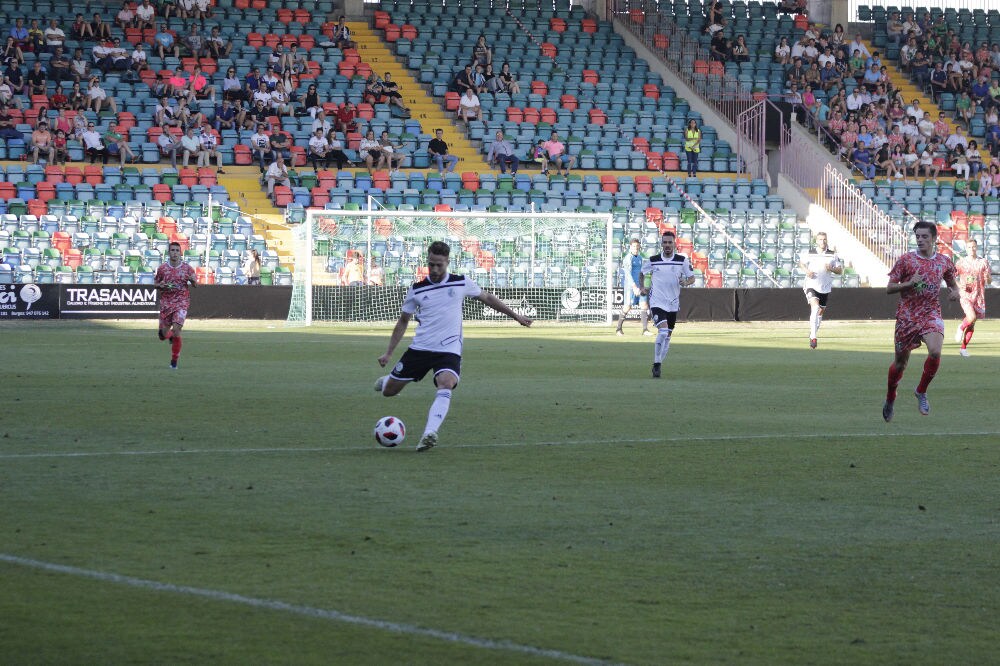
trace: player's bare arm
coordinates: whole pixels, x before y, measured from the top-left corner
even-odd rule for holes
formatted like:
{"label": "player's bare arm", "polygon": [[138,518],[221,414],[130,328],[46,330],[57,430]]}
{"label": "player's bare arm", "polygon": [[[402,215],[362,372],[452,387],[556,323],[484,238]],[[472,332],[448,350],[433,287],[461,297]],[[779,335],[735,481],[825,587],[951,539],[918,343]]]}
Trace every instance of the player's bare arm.
{"label": "player's bare arm", "polygon": [[680,279],[679,281],[680,285],[685,287],[693,285],[695,283],[695,279],[692,275],[691,277]]}
{"label": "player's bare arm", "polygon": [[946,277],[945,282],[949,290],[949,300],[954,301],[958,301],[960,297],[960,292],[957,281],[954,277]]}
{"label": "player's bare arm", "polygon": [[395,349],[404,336],[411,318],[410,314],[403,312],[397,321],[391,334],[387,350],[383,355],[378,358],[380,366],[385,367],[389,361]]}
{"label": "player's bare arm", "polygon": [[906,282],[897,282],[891,281],[887,284],[886,291],[887,294],[895,294],[912,288],[919,284],[922,280],[918,276]]}
{"label": "player's bare arm", "polygon": [[645,296],[649,294],[649,290],[646,286],[645,288],[647,275],[644,273],[640,273],[639,280],[639,285],[643,285],[639,289],[639,294]]}
{"label": "player's bare arm", "polygon": [[483,292],[476,298],[488,306],[515,320],[521,325],[529,328],[533,322],[531,318],[524,316],[513,311],[497,297],[490,292],[482,291]]}
{"label": "player's bare arm", "polygon": [[836,259],[833,259],[828,263],[827,268],[831,273],[838,275],[842,275],[844,270],[843,263]]}

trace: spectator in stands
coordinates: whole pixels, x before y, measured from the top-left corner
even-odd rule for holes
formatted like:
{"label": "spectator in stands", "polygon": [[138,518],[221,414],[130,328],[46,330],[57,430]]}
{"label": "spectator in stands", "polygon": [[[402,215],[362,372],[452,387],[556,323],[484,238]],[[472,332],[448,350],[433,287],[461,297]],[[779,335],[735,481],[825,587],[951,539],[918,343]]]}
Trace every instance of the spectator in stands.
{"label": "spectator in stands", "polygon": [[[931,119],[929,115],[925,115],[916,125],[919,140],[920,139],[926,141],[933,137],[935,132],[935,124]],[[909,117],[904,116],[903,121],[907,120]]]}
{"label": "spectator in stands", "polygon": [[37,54],[43,53],[45,51],[44,32],[40,27],[38,19],[32,19],[28,31],[28,38],[31,48],[31,50]]}
{"label": "spectator in stands", "polygon": [[90,80],[88,86],[88,97],[91,107],[94,112],[99,114],[104,109],[105,105],[110,108],[111,112],[117,115],[118,109],[116,101],[114,97],[107,94],[101,86],[98,76],[93,76]]}
{"label": "spectator in stands", "polygon": [[958,143],[952,150],[952,160],[951,167],[957,177],[969,179],[970,172],[970,168],[966,154],[966,147]]}
{"label": "spectator in stands", "polygon": [[722,32],[717,32],[712,36],[709,50],[710,60],[725,63],[729,56],[730,46],[729,41]]}
{"label": "spectator in stands", "polygon": [[401,109],[407,117],[410,113],[410,109],[405,105],[397,83],[392,80],[391,73],[386,72],[382,80],[382,93],[383,99],[391,105],[395,106]]}
{"label": "spectator in stands", "polygon": [[475,84],[473,79],[472,68],[472,64],[467,64],[461,72],[456,76],[452,86],[453,91],[462,94],[468,89],[475,91]]}
{"label": "spectator in stands", "polygon": [[260,277],[261,259],[259,254],[256,249],[250,249],[246,251],[245,258],[241,267],[246,280],[247,285],[254,286],[258,286],[261,284]]}
{"label": "spectator in stands", "polygon": [[127,140],[124,135],[120,132],[116,123],[112,121],[109,126],[103,137],[109,156],[118,156],[120,161],[120,166],[124,167],[126,163],[135,161],[135,155],[129,146]]}
{"label": "spectator in stands", "polygon": [[865,44],[860,33],[855,35],[854,40],[848,45],[849,53],[853,55],[855,52],[859,52],[862,58],[868,59],[867,58],[871,57],[871,53]]}
{"label": "spectator in stands", "polygon": [[323,132],[324,136],[330,132],[334,128],[334,124],[326,115],[326,114],[321,107],[318,112],[310,127],[311,131],[314,132],[318,129]]}
{"label": "spectator in stands", "polygon": [[210,126],[206,121],[199,130],[201,146],[201,150],[198,156],[198,167],[210,167],[213,157],[216,165],[216,173],[221,175],[225,173],[222,167],[222,155],[218,148],[218,138],[215,134]]}
{"label": "spectator in stands", "polygon": [[47,91],[47,80],[46,73],[42,68],[42,62],[36,60],[26,78],[28,93],[30,95],[46,95]]}
{"label": "spectator in stands", "polygon": [[[295,113],[296,116],[309,116],[315,120],[319,114],[323,113],[322,102],[319,96],[316,84],[310,84],[307,89],[299,108]],[[329,127],[324,129],[328,131]]]}
{"label": "spectator in stands", "polygon": [[30,146],[33,164],[38,164],[40,157],[48,161],[46,163],[52,163],[54,159],[54,152],[53,137],[49,131],[47,122],[40,120],[36,128],[32,133],[31,137]]}
{"label": "spectator in stands", "polygon": [[223,97],[231,101],[242,100],[246,100],[247,97],[243,89],[243,85],[237,75],[234,67],[228,67],[225,74],[222,85],[223,91]]}
{"label": "spectator in stands", "polygon": [[914,177],[918,177],[920,167],[919,162],[919,158],[917,146],[915,142],[907,142],[904,148],[904,163],[907,169]]}
{"label": "spectator in stands", "polygon": [[86,129],[82,134],[81,139],[85,153],[90,159],[91,164],[96,163],[97,158],[100,157],[103,164],[107,164],[108,152],[104,144],[100,133],[97,131],[93,122],[88,122]]}
{"label": "spectator in stands", "polygon": [[361,257],[359,253],[354,251],[349,250],[346,256],[346,263],[341,272],[341,282],[343,286],[360,286],[364,285],[364,268],[361,262]]}
{"label": "spectator in stands", "polygon": [[202,151],[200,138],[195,133],[195,127],[190,124],[187,128],[181,140],[183,153],[183,167],[189,166],[190,157],[195,157],[197,162]]}
{"label": "spectator in stands", "polygon": [[278,153],[273,161],[270,165],[265,173],[265,178],[268,196],[273,196],[275,185],[281,185],[287,187],[291,186],[288,170],[282,155]]}
{"label": "spectator in stands", "polygon": [[[111,45],[104,48],[104,56],[97,63],[98,68],[105,74],[112,71],[125,71],[129,69],[131,62],[128,50],[122,47],[120,38],[115,38],[111,43]],[[94,46],[95,60],[97,60],[96,56],[99,46]]]}
{"label": "spectator in stands", "polygon": [[270,150],[274,155],[281,155],[291,167],[292,166],[291,141],[290,136],[279,128],[274,130],[269,138]]}
{"label": "spectator in stands", "polygon": [[344,145],[342,140],[335,130],[330,130],[327,135],[327,139],[329,146],[328,156],[336,165],[338,170],[342,170],[351,160],[344,151]]}
{"label": "spectator in stands", "polygon": [[969,167],[970,177],[975,179],[983,168],[983,164],[982,157],[980,153],[977,141],[973,139],[969,141],[968,149],[965,152],[966,157]]}
{"label": "spectator in stands", "polygon": [[214,16],[214,13],[212,9],[211,0],[195,0],[195,18],[201,20],[202,22],[206,19]]}
{"label": "spectator in stands", "polygon": [[157,138],[157,146],[161,157],[169,157],[172,168],[177,169],[177,151],[183,147],[182,141],[174,138],[170,132],[170,126],[165,124],[161,126],[161,132]]}
{"label": "spectator in stands", "polygon": [[194,18],[195,10],[195,0],[176,0],[176,9],[178,17],[183,18]]}
{"label": "spectator in stands", "polygon": [[866,70],[866,59],[862,54],[860,50],[854,50],[852,55],[848,63],[848,69],[859,86],[863,83]]}
{"label": "spectator in stands", "polygon": [[396,173],[401,168],[405,165],[409,157],[404,151],[405,145],[393,141],[387,130],[383,130],[380,137],[380,143],[386,158],[387,165],[392,173]]}
{"label": "spectator in stands", "polygon": [[866,180],[873,180],[876,173],[876,168],[874,164],[872,155],[868,148],[861,143],[857,142],[851,155],[851,161],[854,167],[858,169]]}
{"label": "spectator in stands", "polygon": [[968,138],[965,134],[965,130],[961,125],[957,125],[954,132],[949,135],[944,144],[948,150],[954,153],[957,147],[961,146],[964,151],[968,146]]}
{"label": "spectator in stands", "polygon": [[274,89],[270,94],[270,107],[275,116],[285,116],[292,115],[294,110],[291,104],[291,100],[283,82],[279,81]]}
{"label": "spectator in stands", "polygon": [[912,118],[917,122],[924,117],[925,113],[923,109],[920,106],[920,100],[917,98],[913,98],[910,105],[906,107],[906,115]]}
{"label": "spectator in stands", "polygon": [[323,163],[324,168],[329,168],[331,159],[329,142],[325,135],[322,127],[317,127],[308,142],[308,160],[314,169],[319,169],[319,162]]}
{"label": "spectator in stands", "polygon": [[91,31],[95,40],[100,41],[110,40],[112,37],[110,24],[104,22],[99,12],[95,12],[90,23]]}
{"label": "spectator in stands", "polygon": [[336,46],[342,50],[356,48],[356,44],[352,39],[352,34],[346,22],[346,17],[342,15],[339,19],[338,24],[334,27],[332,39]]}
{"label": "spectator in stands", "polygon": [[975,116],[976,110],[973,106],[972,100],[968,92],[963,90],[958,96],[955,101],[956,105],[955,120],[963,123],[967,129],[971,126],[971,119]]}
{"label": "spectator in stands", "polygon": [[873,92],[880,82],[881,80],[881,75],[878,64],[872,63],[865,73],[863,78],[865,87],[870,93]]}
{"label": "spectator in stands", "polygon": [[46,49],[49,53],[55,53],[57,48],[64,47],[66,36],[65,32],[59,26],[57,19],[52,18],[44,32],[44,37]]}
{"label": "spectator in stands", "polygon": [[14,26],[9,30],[9,36],[14,40],[14,44],[22,51],[32,51],[27,28],[25,27],[23,18],[16,18]]}
{"label": "spectator in stands", "polygon": [[68,96],[68,109],[76,111],[82,111],[87,109],[88,101],[86,94],[82,90],[79,82],[75,82]]}
{"label": "spectator in stands", "polygon": [[121,8],[116,15],[115,20],[115,25],[124,31],[128,28],[135,27],[136,23],[136,15],[129,0],[125,0],[122,4]]}
{"label": "spectator in stands", "polygon": [[8,65],[3,74],[3,80],[10,88],[14,95],[20,95],[25,93],[26,83],[24,75],[20,68],[19,64],[15,61],[8,61]]}
{"label": "spectator in stands", "polygon": [[154,119],[156,124],[160,126],[179,126],[180,122],[176,115],[176,111],[171,105],[168,97],[164,96],[159,99],[159,102],[154,112]]}
{"label": "spectator in stands", "polygon": [[85,58],[82,48],[76,48],[70,66],[71,72],[77,82],[81,82],[86,79],[90,79],[90,62]]}
{"label": "spectator in stands", "polygon": [[513,95],[520,94],[520,88],[517,80],[511,71],[509,63],[504,62],[501,69],[499,76],[504,85],[505,91]]}
{"label": "spectator in stands", "polygon": [[22,49],[17,44],[16,40],[12,37],[8,36],[5,47],[1,53],[0,51],[0,60],[4,63],[16,62],[20,64],[24,64],[24,58]]}
{"label": "spectator in stands", "polygon": [[54,110],[65,110],[68,106],[69,101],[67,96],[64,93],[60,84],[56,84],[53,94],[49,99],[50,105]]}
{"label": "spectator in stands", "polygon": [[475,64],[473,74],[473,81],[477,95],[486,91],[486,81],[482,66]]}
{"label": "spectator in stands", "polygon": [[380,103],[382,100],[382,82],[374,72],[371,72],[365,82],[363,97],[364,102],[373,105]]}
{"label": "spectator in stands", "polygon": [[65,164],[68,160],[68,153],[67,136],[65,132],[61,130],[56,130],[53,140],[53,155],[51,163],[56,165]]}
{"label": "spectator in stands", "polygon": [[494,99],[495,99],[498,92],[505,92],[504,88],[504,84],[495,71],[492,65],[487,65],[483,74],[485,90],[493,95]]}
{"label": "spectator in stands", "polygon": [[805,85],[807,89],[819,89],[822,84],[822,77],[817,62],[812,62],[806,72],[804,77],[805,79]]}
{"label": "spectator in stands", "polygon": [[548,173],[548,166],[555,166],[557,175],[561,168],[568,178],[570,170],[575,163],[575,157],[568,154],[565,144],[559,139],[558,132],[553,131],[549,139],[543,143],[546,154],[546,162],[543,168],[543,173]]}
{"label": "spectator in stands", "polygon": [[213,26],[209,36],[205,41],[205,48],[208,56],[216,60],[228,58],[233,48],[232,40],[227,39],[223,37],[218,26]]}
{"label": "spectator in stands", "polygon": [[460,98],[457,117],[460,120],[465,122],[467,126],[474,120],[482,121],[482,113],[481,104],[479,98],[471,88],[467,88]]}
{"label": "spectator in stands", "polygon": [[897,11],[890,14],[886,26],[888,41],[893,44],[901,44],[906,34],[900,12]]}
{"label": "spectator in stands", "polygon": [[180,50],[173,33],[168,31],[165,23],[161,23],[159,30],[154,36],[154,42],[156,45],[158,55],[161,60],[169,55],[173,55],[176,59],[180,57]]}
{"label": "spectator in stands", "polygon": [[986,147],[992,155],[998,146],[1000,146],[1000,110],[996,107],[992,107],[985,112],[984,118],[986,142]]}
{"label": "spectator in stands", "polygon": [[443,130],[435,129],[435,138],[429,142],[427,150],[432,161],[436,164],[439,175],[443,175],[445,168],[447,168],[447,172],[452,172],[460,159],[456,156],[449,154],[449,149],[447,144],[443,139]]}
{"label": "spectator in stands", "polygon": [[931,65],[930,60],[927,55],[923,50],[918,50],[914,56],[910,66],[910,73],[915,82],[920,89],[926,88],[929,84],[931,72]]}
{"label": "spectator in stands", "polygon": [[935,163],[935,152],[932,143],[927,143],[920,155],[919,162],[919,166],[923,171],[924,177],[930,177],[937,178],[940,172],[940,165]]}
{"label": "spectator in stands", "polygon": [[203,57],[205,50],[205,41],[200,32],[199,27],[196,23],[191,23],[188,34],[184,36],[183,43],[187,50],[190,56],[197,59]]}
{"label": "spectator in stands", "polygon": [[906,171],[905,156],[902,145],[896,145],[887,156],[879,165],[886,173],[887,177],[894,177],[898,179],[906,178]]}
{"label": "spectator in stands", "polygon": [[266,125],[259,122],[256,126],[256,130],[249,140],[249,144],[253,153],[257,158],[261,174],[265,174],[266,164],[270,164],[274,157],[270,147],[270,140],[266,132]]}
{"label": "spectator in stands", "polygon": [[508,141],[504,137],[503,131],[498,130],[495,135],[495,140],[491,143],[487,157],[487,161],[491,166],[498,165],[502,174],[506,173],[507,166],[510,167],[512,175],[516,175],[519,167],[519,159],[515,153],[513,145]]}
{"label": "spectator in stands", "polygon": [[806,71],[801,58],[795,58],[791,67],[786,70],[785,75],[785,84],[788,88],[793,82],[800,86],[805,84],[805,71]]}
{"label": "spectator in stands", "polygon": [[[268,102],[258,99],[254,100],[252,104],[247,111],[245,126],[252,127],[259,123],[270,127],[270,123],[268,119],[272,114],[268,105],[270,97],[268,93]],[[258,91],[255,95],[260,95],[263,91]]]}
{"label": "spectator in stands", "polygon": [[182,67],[178,66],[174,72],[168,79],[168,87],[166,93],[167,96],[190,101],[192,96],[190,91],[187,77]]}
{"label": "spectator in stands", "polygon": [[1000,175],[1000,168],[995,164],[991,164],[989,170],[984,170],[979,174],[978,181],[978,194],[982,197],[997,197],[997,190],[993,183],[995,176]]}
{"label": "spectator in stands", "polygon": [[842,83],[842,77],[840,73],[836,68],[834,63],[827,61],[820,72],[820,87],[827,92],[834,86],[840,86]]}
{"label": "spectator in stands", "polygon": [[914,39],[918,40],[923,35],[923,31],[918,22],[912,13],[908,12],[903,15],[902,30],[905,40]]}
{"label": "spectator in stands", "polygon": [[783,65],[788,65],[791,61],[791,50],[786,37],[781,37],[779,43],[775,46],[774,53],[774,62]]}
{"label": "spectator in stands", "polygon": [[136,21],[137,27],[143,30],[148,29],[155,29],[155,7],[151,4],[150,0],[142,0],[142,3],[138,5],[135,11]]}
{"label": "spectator in stands", "polygon": [[720,16],[716,22],[707,25],[704,31],[707,34],[714,37],[716,34],[724,32],[726,30],[727,24],[725,17]]}
{"label": "spectator in stands", "polygon": [[377,169],[384,168],[388,162],[388,157],[382,146],[375,136],[374,130],[368,129],[364,137],[360,142],[358,152],[359,156],[366,166],[370,175]]}
{"label": "spectator in stands", "polygon": [[479,35],[473,49],[471,62],[485,68],[492,63],[493,51],[491,46],[487,44],[486,39],[484,35]]}
{"label": "spectator in stands", "polygon": [[222,104],[216,107],[214,115],[214,126],[217,131],[228,130],[239,130],[239,126],[237,120],[235,111],[229,100],[223,99]]}
{"label": "spectator in stands", "polygon": [[70,30],[70,34],[75,40],[80,41],[92,40],[94,36],[89,24],[85,20],[82,13],[77,13]]}

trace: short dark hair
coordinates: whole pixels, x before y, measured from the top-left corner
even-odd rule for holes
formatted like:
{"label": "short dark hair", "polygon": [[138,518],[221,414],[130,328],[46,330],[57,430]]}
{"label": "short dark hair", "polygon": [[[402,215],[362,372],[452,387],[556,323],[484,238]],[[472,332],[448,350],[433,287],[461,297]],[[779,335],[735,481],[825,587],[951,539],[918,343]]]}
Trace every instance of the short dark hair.
{"label": "short dark hair", "polygon": [[171,247],[176,246],[179,250],[183,248],[182,247],[180,243],[175,241],[174,242],[170,242],[168,245],[168,249]]}
{"label": "short dark hair", "polygon": [[920,229],[927,229],[932,237],[936,238],[937,234],[937,226],[933,223],[929,221],[925,220],[920,220],[913,225],[913,232],[916,233]]}
{"label": "short dark hair", "polygon": [[664,231],[661,235],[661,237],[668,237],[668,236],[676,239],[676,235],[675,232],[668,229]]}
{"label": "short dark hair", "polygon": [[450,246],[443,241],[433,241],[428,249],[428,254],[432,254],[440,256],[449,257],[450,255]]}

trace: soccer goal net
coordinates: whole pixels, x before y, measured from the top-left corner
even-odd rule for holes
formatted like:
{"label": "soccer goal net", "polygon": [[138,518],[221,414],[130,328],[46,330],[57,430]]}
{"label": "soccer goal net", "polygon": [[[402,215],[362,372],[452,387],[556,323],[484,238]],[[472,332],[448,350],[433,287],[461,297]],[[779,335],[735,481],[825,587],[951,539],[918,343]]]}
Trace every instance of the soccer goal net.
{"label": "soccer goal net", "polygon": [[[379,322],[396,320],[408,286],[426,276],[427,249],[432,241],[443,240],[451,247],[449,272],[466,275],[493,293],[514,310],[537,319],[571,322],[611,322],[613,302],[612,278],[617,266],[612,254],[612,217],[607,214],[444,212],[383,210],[378,211],[309,210],[303,223],[294,229],[295,267],[289,322],[309,324],[314,321]],[[465,300],[465,316],[467,320],[504,321],[506,317],[477,301]]]}

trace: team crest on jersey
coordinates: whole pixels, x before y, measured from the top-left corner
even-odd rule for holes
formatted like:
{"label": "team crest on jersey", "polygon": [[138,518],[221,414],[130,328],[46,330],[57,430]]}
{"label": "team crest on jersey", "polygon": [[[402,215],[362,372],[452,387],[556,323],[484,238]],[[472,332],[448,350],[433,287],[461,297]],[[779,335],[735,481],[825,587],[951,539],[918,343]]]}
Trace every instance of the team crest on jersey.
{"label": "team crest on jersey", "polygon": [[452,298],[454,297],[454,289],[450,288],[447,291],[449,297]]}

